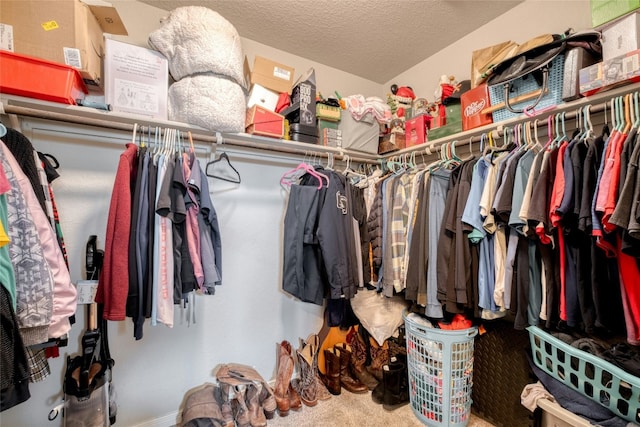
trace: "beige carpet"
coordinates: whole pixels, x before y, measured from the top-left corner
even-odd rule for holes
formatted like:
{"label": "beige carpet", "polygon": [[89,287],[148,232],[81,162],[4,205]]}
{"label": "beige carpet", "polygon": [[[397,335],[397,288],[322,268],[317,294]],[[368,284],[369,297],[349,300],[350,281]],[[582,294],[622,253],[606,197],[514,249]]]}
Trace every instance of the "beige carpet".
{"label": "beige carpet", "polygon": [[[414,414],[409,403],[393,411],[387,411],[380,405],[373,402],[370,392],[365,394],[353,394],[343,390],[342,394],[325,401],[319,401],[315,407],[309,407],[303,406],[300,411],[290,411],[287,417],[279,417],[277,413],[273,419],[268,421],[268,426],[314,427],[329,426],[349,427],[406,426],[420,426],[424,425]],[[492,427],[492,424],[472,415],[468,427]]]}

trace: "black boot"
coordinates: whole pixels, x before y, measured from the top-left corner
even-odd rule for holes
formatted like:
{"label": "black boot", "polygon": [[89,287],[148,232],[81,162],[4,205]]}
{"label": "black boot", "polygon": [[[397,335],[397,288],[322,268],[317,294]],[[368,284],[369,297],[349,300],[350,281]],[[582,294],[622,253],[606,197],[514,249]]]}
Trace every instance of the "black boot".
{"label": "black boot", "polygon": [[[384,398],[388,385],[387,385],[389,380],[385,381],[384,378],[389,377],[391,373],[396,372],[400,370],[404,370],[405,377],[408,375],[406,368],[406,359],[402,360],[395,357],[393,357],[389,363],[383,365],[381,370],[382,374],[382,379],[376,387],[372,391],[372,399],[375,403],[382,404],[384,403]],[[405,384],[407,382],[405,378]],[[408,391],[407,394],[408,397]]]}
{"label": "black boot", "polygon": [[384,409],[389,411],[394,410],[408,403],[409,403],[408,374],[406,364],[401,362],[396,362],[388,365],[383,368],[383,376],[384,392],[382,400],[382,404]]}

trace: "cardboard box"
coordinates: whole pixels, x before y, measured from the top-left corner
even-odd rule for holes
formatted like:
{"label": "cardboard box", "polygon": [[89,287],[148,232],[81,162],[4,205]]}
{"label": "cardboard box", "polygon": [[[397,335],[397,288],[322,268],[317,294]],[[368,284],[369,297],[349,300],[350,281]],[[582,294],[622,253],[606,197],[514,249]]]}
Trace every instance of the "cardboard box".
{"label": "cardboard box", "polygon": [[591,7],[592,25],[595,29],[596,28],[602,25],[628,13],[636,9],[640,8],[640,0],[590,0]]}
{"label": "cardboard box", "polygon": [[245,56],[244,71],[247,88],[248,90],[252,84],[259,84],[264,87],[272,90],[278,93],[289,93],[292,87],[295,69],[286,65],[278,63],[272,60],[255,55],[253,70],[249,69],[248,61]]}
{"label": "cardboard box", "polygon": [[445,125],[438,128],[429,130],[428,136],[428,140],[433,141],[443,137],[451,135],[457,133],[462,132],[462,121],[449,122]]}
{"label": "cardboard box", "polygon": [[250,108],[255,105],[259,105],[271,111],[275,111],[279,98],[279,94],[271,90],[266,88],[259,84],[253,84],[247,98],[247,108]]}
{"label": "cardboard box", "polygon": [[602,60],[607,61],[614,58],[635,50],[640,49],[640,13],[636,12],[619,19],[602,31]]}
{"label": "cardboard box", "polygon": [[610,86],[616,84],[629,83],[636,82],[640,76],[640,50],[636,50],[603,62],[602,72],[604,77],[604,82],[605,86]]}
{"label": "cardboard box", "polygon": [[2,0],[0,22],[7,25],[1,33],[4,40],[0,45],[12,45],[15,52],[40,58],[72,66],[79,70],[86,84],[94,86],[102,86],[101,60],[104,50],[103,33],[127,35],[127,32],[115,8],[100,6],[90,6],[78,0],[57,1],[37,0]]}
{"label": "cardboard box", "polygon": [[326,120],[318,118],[318,134],[320,141],[319,140],[320,145],[336,147],[342,147],[342,134],[338,127],[338,122],[329,120]]}
{"label": "cardboard box", "polygon": [[577,46],[569,49],[565,56],[565,60],[562,83],[562,100],[566,102],[580,98],[580,70],[598,62],[598,58],[582,47]]}
{"label": "cardboard box", "polygon": [[603,62],[599,62],[592,65],[581,69],[579,74],[580,90],[581,95],[585,96],[589,96],[601,90],[605,86],[602,70]]}
{"label": "cardboard box", "polygon": [[384,154],[406,148],[405,138],[405,134],[403,133],[392,132],[383,136],[379,141],[378,150],[378,154]]}
{"label": "cardboard box", "polygon": [[580,91],[583,96],[587,96],[622,85],[640,81],[640,50],[636,50],[610,60],[598,63],[580,70]]}
{"label": "cardboard box", "polygon": [[154,50],[114,40],[106,39],[105,44],[104,74],[105,80],[105,102],[111,105],[112,111],[130,113],[157,119],[166,120],[169,82],[168,61],[162,54]]}
{"label": "cardboard box", "polygon": [[461,102],[462,124],[463,130],[467,130],[488,124],[491,124],[493,121],[491,113],[483,113],[484,109],[490,106],[489,92],[486,84],[481,84],[461,95]]}
{"label": "cardboard box", "polygon": [[247,133],[278,138],[282,138],[284,134],[284,116],[269,110],[259,105],[255,105],[249,109],[247,109],[245,127]]}
{"label": "cardboard box", "polygon": [[306,126],[316,127],[316,89],[315,72],[313,68],[312,68],[299,78],[292,90],[291,103],[299,106],[298,124],[299,123]]}

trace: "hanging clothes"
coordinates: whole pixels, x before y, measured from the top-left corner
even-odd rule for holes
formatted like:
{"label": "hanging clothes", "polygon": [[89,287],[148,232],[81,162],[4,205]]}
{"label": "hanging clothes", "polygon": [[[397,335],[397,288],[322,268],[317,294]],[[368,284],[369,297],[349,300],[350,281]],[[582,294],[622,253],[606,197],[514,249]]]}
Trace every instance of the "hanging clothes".
{"label": "hanging clothes", "polygon": [[[214,287],[222,284],[222,250],[219,225],[206,178],[193,151],[185,153],[163,146],[159,150],[127,143],[125,151],[121,156],[115,179],[107,225],[104,263],[96,300],[105,304],[104,317],[109,320],[122,320],[130,316],[134,324],[134,338],[142,340],[145,318],[154,326],[160,323],[172,328],[175,304],[185,304],[194,293],[214,294]],[[126,271],[127,281],[123,281],[122,271]]]}

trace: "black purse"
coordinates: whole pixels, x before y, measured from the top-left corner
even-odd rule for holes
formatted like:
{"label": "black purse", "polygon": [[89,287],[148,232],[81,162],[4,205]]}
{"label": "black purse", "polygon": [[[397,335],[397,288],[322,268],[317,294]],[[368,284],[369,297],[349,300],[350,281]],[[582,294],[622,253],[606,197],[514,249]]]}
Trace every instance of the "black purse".
{"label": "black purse", "polygon": [[[504,96],[505,108],[516,114],[532,111],[542,99],[548,90],[549,71],[554,59],[571,47],[579,46],[584,47],[592,53],[601,54],[600,33],[596,31],[587,31],[572,34],[570,30],[561,35],[554,35],[554,41],[533,48],[509,58],[496,65],[487,82],[488,87],[502,85],[504,89]],[[529,75],[533,77],[541,89],[533,103],[520,110],[515,109],[510,103],[509,95],[511,91],[512,81]]]}

